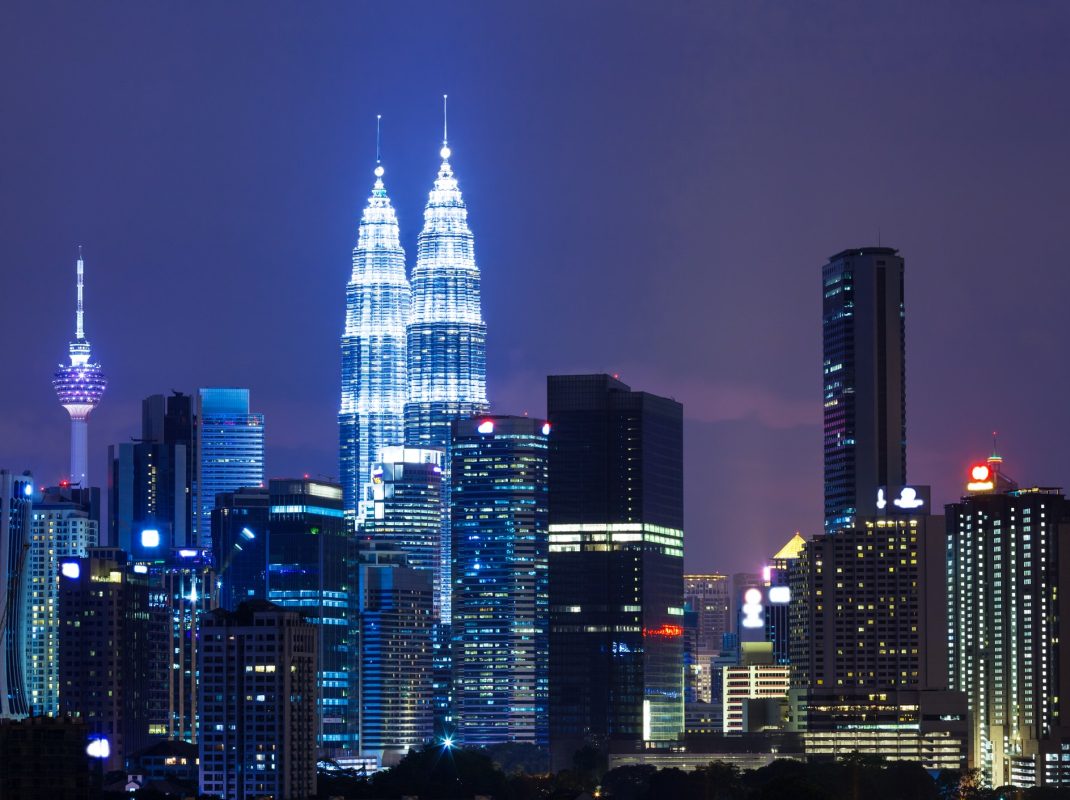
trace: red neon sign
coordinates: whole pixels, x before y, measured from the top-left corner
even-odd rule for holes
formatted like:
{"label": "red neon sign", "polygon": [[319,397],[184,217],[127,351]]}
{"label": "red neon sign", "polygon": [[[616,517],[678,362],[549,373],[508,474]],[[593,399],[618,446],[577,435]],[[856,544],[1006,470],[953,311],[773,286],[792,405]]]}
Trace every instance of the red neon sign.
{"label": "red neon sign", "polygon": [[664,624],[656,628],[644,628],[643,633],[644,637],[652,637],[673,638],[683,636],[683,629],[680,625]]}

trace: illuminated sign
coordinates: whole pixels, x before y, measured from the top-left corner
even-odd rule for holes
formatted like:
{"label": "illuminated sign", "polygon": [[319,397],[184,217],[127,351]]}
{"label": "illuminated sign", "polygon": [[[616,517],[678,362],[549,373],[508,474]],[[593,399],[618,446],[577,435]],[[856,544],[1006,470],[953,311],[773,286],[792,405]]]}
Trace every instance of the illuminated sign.
{"label": "illuminated sign", "polygon": [[681,626],[672,624],[664,624],[656,628],[643,628],[643,637],[674,638],[679,637],[683,635],[683,629]]}
{"label": "illuminated sign", "polygon": [[90,758],[105,759],[110,756],[110,746],[107,738],[95,738],[90,740],[86,748],[86,753]]}
{"label": "illuminated sign", "polygon": [[494,429],[494,422],[491,420],[485,420],[477,427],[477,431],[482,434],[488,434],[493,433]]}
{"label": "illuminated sign", "polygon": [[743,618],[741,623],[744,628],[757,628],[764,627],[764,620],[762,616],[762,594],[760,590],[756,588],[749,588],[744,594],[744,603],[742,607]]}
{"label": "illuminated sign", "polygon": [[543,424],[541,431],[543,436],[548,436],[551,430],[551,426],[548,422]]}
{"label": "illuminated sign", "polygon": [[979,463],[972,466],[969,473],[970,480],[967,485],[967,490],[973,492],[980,492],[991,491],[995,488],[994,475],[990,467],[984,463]]}
{"label": "illuminated sign", "polygon": [[155,529],[145,529],[141,531],[140,540],[141,546],[145,548],[154,548],[160,545],[161,539],[159,530]]}
{"label": "illuminated sign", "polygon": [[904,486],[900,487],[879,487],[875,505],[878,510],[884,513],[907,512],[915,511],[928,505],[930,493],[930,488],[926,486]]}
{"label": "illuminated sign", "polygon": [[768,599],[771,604],[786,604],[790,602],[791,594],[789,587],[785,586],[773,586],[768,591]]}
{"label": "illuminated sign", "polygon": [[190,558],[198,556],[198,551],[193,549],[180,549],[179,552],[179,556],[185,558]]}
{"label": "illuminated sign", "polygon": [[61,566],[61,573],[64,577],[72,579],[78,579],[80,576],[80,565],[76,562],[64,562]]}

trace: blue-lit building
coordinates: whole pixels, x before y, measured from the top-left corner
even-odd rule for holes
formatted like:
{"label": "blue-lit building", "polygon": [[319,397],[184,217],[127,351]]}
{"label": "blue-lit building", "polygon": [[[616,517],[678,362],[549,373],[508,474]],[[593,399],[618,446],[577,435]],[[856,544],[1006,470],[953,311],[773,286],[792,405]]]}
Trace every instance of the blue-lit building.
{"label": "blue-lit building", "polygon": [[383,182],[384,168],[377,162],[373,188],[359,226],[357,246],[353,249],[351,278],[347,286],[345,330],[341,340],[342,356],[341,406],[339,414],[340,470],[347,514],[357,516],[372,464],[382,447],[400,445],[404,440],[404,417],[407,392],[407,355],[406,332],[412,295],[405,271],[405,253],[400,243],[397,217]]}
{"label": "blue-lit building", "polygon": [[484,746],[508,742],[548,745],[548,699],[549,677],[548,646],[548,444],[551,429],[545,421],[526,417],[486,416],[453,422],[452,466],[453,486],[452,514],[454,607],[452,625],[453,686],[457,739],[466,746]]}
{"label": "blue-lit building", "polygon": [[355,755],[358,745],[357,642],[358,638],[356,540],[349,532],[343,509],[343,488],[338,484],[305,479],[272,479],[269,483],[270,502],[267,541],[267,599],[280,606],[305,613],[318,629],[317,681],[319,688],[319,744],[322,755]]}
{"label": "blue-lit building", "polygon": [[25,637],[25,569],[31,543],[31,514],[33,489],[33,476],[28,472],[19,475],[0,469],[0,605],[0,718],[21,718],[29,712],[26,682],[27,671]]}
{"label": "blue-lit building", "polygon": [[91,361],[91,345],[85,336],[83,298],[84,263],[80,247],[76,267],[77,281],[76,334],[75,339],[69,343],[69,365],[61,365],[53,378],[53,386],[61,403],[71,418],[71,482],[82,487],[88,487],[88,432],[87,419],[90,413],[101,401],[107,382],[100,365]]}
{"label": "blue-lit building", "polygon": [[212,516],[212,528],[214,532],[214,561],[220,584],[219,602],[222,607],[234,611],[242,601],[257,598],[265,598],[267,594],[267,532],[269,516],[270,496],[268,487],[247,487],[219,495]]}
{"label": "blue-lit building", "polygon": [[361,752],[386,766],[396,763],[412,748],[419,748],[432,739],[434,731],[433,684],[433,570],[409,567],[405,554],[386,545],[363,543],[361,551],[359,602],[361,622],[360,693],[361,700],[360,731]]}
{"label": "blue-lit building", "polygon": [[858,515],[871,507],[879,487],[906,486],[905,354],[904,261],[893,248],[871,247],[846,250],[832,257],[823,268],[823,362],[825,533],[852,527]]}
{"label": "blue-lit building", "polygon": [[211,515],[215,505],[216,495],[243,487],[262,486],[264,479],[264,414],[250,412],[249,390],[244,388],[202,388],[198,391],[195,426],[195,465],[192,546],[212,550]]}

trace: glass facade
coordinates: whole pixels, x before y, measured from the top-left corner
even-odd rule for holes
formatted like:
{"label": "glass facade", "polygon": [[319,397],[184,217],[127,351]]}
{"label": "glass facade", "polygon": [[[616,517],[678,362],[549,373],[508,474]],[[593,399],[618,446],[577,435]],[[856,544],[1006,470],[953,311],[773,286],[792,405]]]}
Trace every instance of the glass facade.
{"label": "glass facade", "polygon": [[574,752],[587,743],[602,746],[615,742],[626,747],[642,742],[674,742],[684,729],[682,407],[674,401],[633,390],[607,375],[549,376],[548,381],[548,415],[554,430],[550,439],[550,686],[551,755],[556,768],[569,765]]}
{"label": "glass facade", "polygon": [[404,438],[404,417],[407,392],[407,357],[406,328],[409,318],[412,293],[405,272],[405,255],[400,243],[397,217],[382,180],[383,170],[380,164],[375,171],[376,179],[359,227],[357,244],[353,251],[351,277],[347,287],[345,331],[342,340],[342,385],[339,417],[340,471],[347,514],[357,516],[364,486],[369,482],[371,465],[383,447],[403,444]]}
{"label": "glass facade", "polygon": [[24,578],[30,545],[33,478],[29,472],[17,475],[5,470],[0,470],[0,718],[20,718],[29,712],[26,686],[27,666],[26,661],[25,592],[26,582]]}
{"label": "glass facade", "polygon": [[255,598],[266,598],[267,540],[270,497],[268,488],[244,488],[218,496],[212,519],[215,549],[214,560],[220,579],[219,605],[229,610],[235,610],[241,602]]}
{"label": "glass facade", "polygon": [[458,740],[467,746],[484,746],[507,742],[524,742],[544,746],[548,743],[548,520],[547,445],[550,431],[544,421],[521,417],[498,416],[456,421],[453,426],[452,471],[454,486],[452,508],[454,609],[452,631],[454,709]]}
{"label": "glass facade", "polygon": [[851,527],[860,511],[869,508],[879,487],[906,485],[904,262],[895,249],[878,247],[847,250],[833,256],[823,268],[823,365],[825,532]]}
{"label": "glass facade", "polygon": [[198,394],[196,421],[196,477],[194,491],[194,519],[193,546],[212,550],[211,517],[218,493],[235,491],[240,488],[262,486],[264,479],[264,415],[249,411],[249,390],[242,388],[201,388]]}
{"label": "glass facade", "polygon": [[319,687],[319,743],[323,754],[352,754],[358,746],[357,644],[358,630],[355,539],[349,533],[343,514],[343,491],[341,485],[307,480],[272,479],[269,483],[270,500],[267,547],[267,599],[280,606],[300,611],[314,621],[318,630],[317,680]]}

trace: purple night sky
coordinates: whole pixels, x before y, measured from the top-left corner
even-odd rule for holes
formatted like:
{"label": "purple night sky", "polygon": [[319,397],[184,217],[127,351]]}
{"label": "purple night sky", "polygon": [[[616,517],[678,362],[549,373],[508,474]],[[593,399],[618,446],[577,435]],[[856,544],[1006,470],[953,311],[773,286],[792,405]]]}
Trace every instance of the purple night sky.
{"label": "purple night sky", "polygon": [[544,413],[546,373],[614,371],[635,388],[672,396],[685,404],[687,568],[752,570],[797,530],[817,533],[822,517],[820,267],[835,251],[878,243],[899,248],[907,267],[908,476],[942,503],[956,499],[969,460],[987,455],[997,428],[1007,473],[1027,484],[1070,485],[1069,266],[1062,247],[1070,221],[1070,5],[1063,3],[665,3],[579,2],[422,4],[233,2],[222,4],[7,2],[0,50],[0,322],[6,354],[0,404],[0,465],[56,483],[68,464],[68,423],[49,382],[73,334],[75,248],[85,246],[87,334],[111,384],[90,422],[91,474],[104,485],[106,446],[138,433],[141,397],[207,385],[245,385],[267,420],[268,474],[335,474],[339,363],[345,287],[359,214],[373,182],[375,113],[383,113],[383,160],[410,265],[441,142],[440,94],[450,93],[450,146],[476,238],[488,332],[488,391],[495,411]]}

